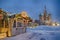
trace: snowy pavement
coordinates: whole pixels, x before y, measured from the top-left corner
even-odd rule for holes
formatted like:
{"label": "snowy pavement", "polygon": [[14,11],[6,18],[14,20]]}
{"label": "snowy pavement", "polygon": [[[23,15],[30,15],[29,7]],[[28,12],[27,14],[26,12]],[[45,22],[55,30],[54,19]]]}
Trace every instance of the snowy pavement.
{"label": "snowy pavement", "polygon": [[55,33],[53,32],[45,34],[47,33],[43,34],[45,33],[37,33],[29,32],[31,33],[26,33],[18,35],[13,37],[6,38],[3,40],[60,40],[60,39],[59,36],[60,38],[60,33]]}
{"label": "snowy pavement", "polygon": [[30,33],[23,33],[25,34],[16,35],[18,36],[10,37],[4,38],[4,40],[29,40],[29,38],[28,37],[32,34]]}
{"label": "snowy pavement", "polygon": [[48,26],[50,27],[46,26],[47,27],[43,26],[39,26],[41,27],[32,28],[28,28],[27,31],[28,32],[23,34],[17,35],[13,37],[4,38],[3,40],[60,40],[60,27],[52,27]]}

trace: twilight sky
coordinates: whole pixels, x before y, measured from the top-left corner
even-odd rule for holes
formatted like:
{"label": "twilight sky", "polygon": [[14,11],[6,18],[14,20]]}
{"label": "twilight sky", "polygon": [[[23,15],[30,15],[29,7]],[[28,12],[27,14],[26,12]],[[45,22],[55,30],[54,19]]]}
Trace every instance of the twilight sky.
{"label": "twilight sky", "polygon": [[54,21],[59,20],[60,20],[60,0],[0,0],[0,8],[1,8],[6,11],[13,13],[11,14],[18,13],[19,13],[23,11],[26,11],[30,17],[34,19],[38,19],[40,13],[43,13],[45,4],[46,6],[47,9],[46,9],[48,13],[51,13],[52,14],[52,18]]}

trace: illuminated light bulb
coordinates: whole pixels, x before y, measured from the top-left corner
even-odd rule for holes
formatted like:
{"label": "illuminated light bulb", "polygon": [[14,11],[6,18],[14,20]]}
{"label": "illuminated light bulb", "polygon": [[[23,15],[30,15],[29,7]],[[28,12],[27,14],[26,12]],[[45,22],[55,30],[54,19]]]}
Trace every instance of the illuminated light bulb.
{"label": "illuminated light bulb", "polygon": [[60,24],[57,24],[58,27]]}
{"label": "illuminated light bulb", "polygon": [[54,26],[55,26],[55,23],[51,24]]}

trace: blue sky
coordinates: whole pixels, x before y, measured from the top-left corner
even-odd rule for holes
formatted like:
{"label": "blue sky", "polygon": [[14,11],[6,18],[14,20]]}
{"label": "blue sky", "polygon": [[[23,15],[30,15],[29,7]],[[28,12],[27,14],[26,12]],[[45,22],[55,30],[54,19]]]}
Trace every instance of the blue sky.
{"label": "blue sky", "polygon": [[15,13],[19,13],[23,11],[26,11],[30,17],[34,19],[38,19],[39,16],[37,16],[41,13],[43,13],[45,4],[46,6],[47,9],[45,10],[49,11],[47,12],[52,14],[52,19],[55,20],[60,20],[60,0],[0,0],[0,8],[4,9],[6,11],[10,12],[14,14]]}

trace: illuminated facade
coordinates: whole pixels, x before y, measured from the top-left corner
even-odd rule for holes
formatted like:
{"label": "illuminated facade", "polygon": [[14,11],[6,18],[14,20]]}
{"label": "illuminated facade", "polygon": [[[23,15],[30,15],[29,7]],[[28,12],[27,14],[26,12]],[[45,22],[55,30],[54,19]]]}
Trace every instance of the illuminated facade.
{"label": "illuminated facade", "polygon": [[[2,36],[0,35],[1,37],[0,38],[3,38],[8,36],[12,36],[13,34],[12,32],[14,30],[13,25],[17,29],[16,31],[17,31],[17,34],[18,32],[22,33],[23,32],[23,33],[26,32],[26,27],[28,23],[32,19],[27,15],[27,13],[24,11],[18,14],[12,15],[11,16],[8,16],[8,13],[1,9],[0,9],[0,33],[5,33],[3,34],[4,36]],[[22,31],[22,32],[19,31]],[[18,28],[18,29],[17,28]],[[19,30],[18,29],[19,29]],[[17,31],[18,30],[18,31]]]}
{"label": "illuminated facade", "polygon": [[[7,15],[7,12],[4,11],[4,10],[0,9],[0,34],[2,34],[2,35],[0,35],[1,37],[0,38],[3,38],[8,36],[11,36],[11,29],[9,25],[10,23],[8,23],[9,21],[8,21],[8,15]],[[4,35],[4,36],[1,36]],[[3,33],[3,34],[2,34]]]}
{"label": "illuminated facade", "polygon": [[45,24],[50,25],[51,23],[51,14],[48,14],[46,8],[47,7],[45,7],[43,15],[41,14],[40,13],[39,18],[42,24]]}
{"label": "illuminated facade", "polygon": [[25,26],[27,26],[28,22],[32,19],[26,14],[28,13],[24,11],[19,14],[16,14],[14,19],[17,23],[15,24],[18,25],[18,23],[23,24]]}

